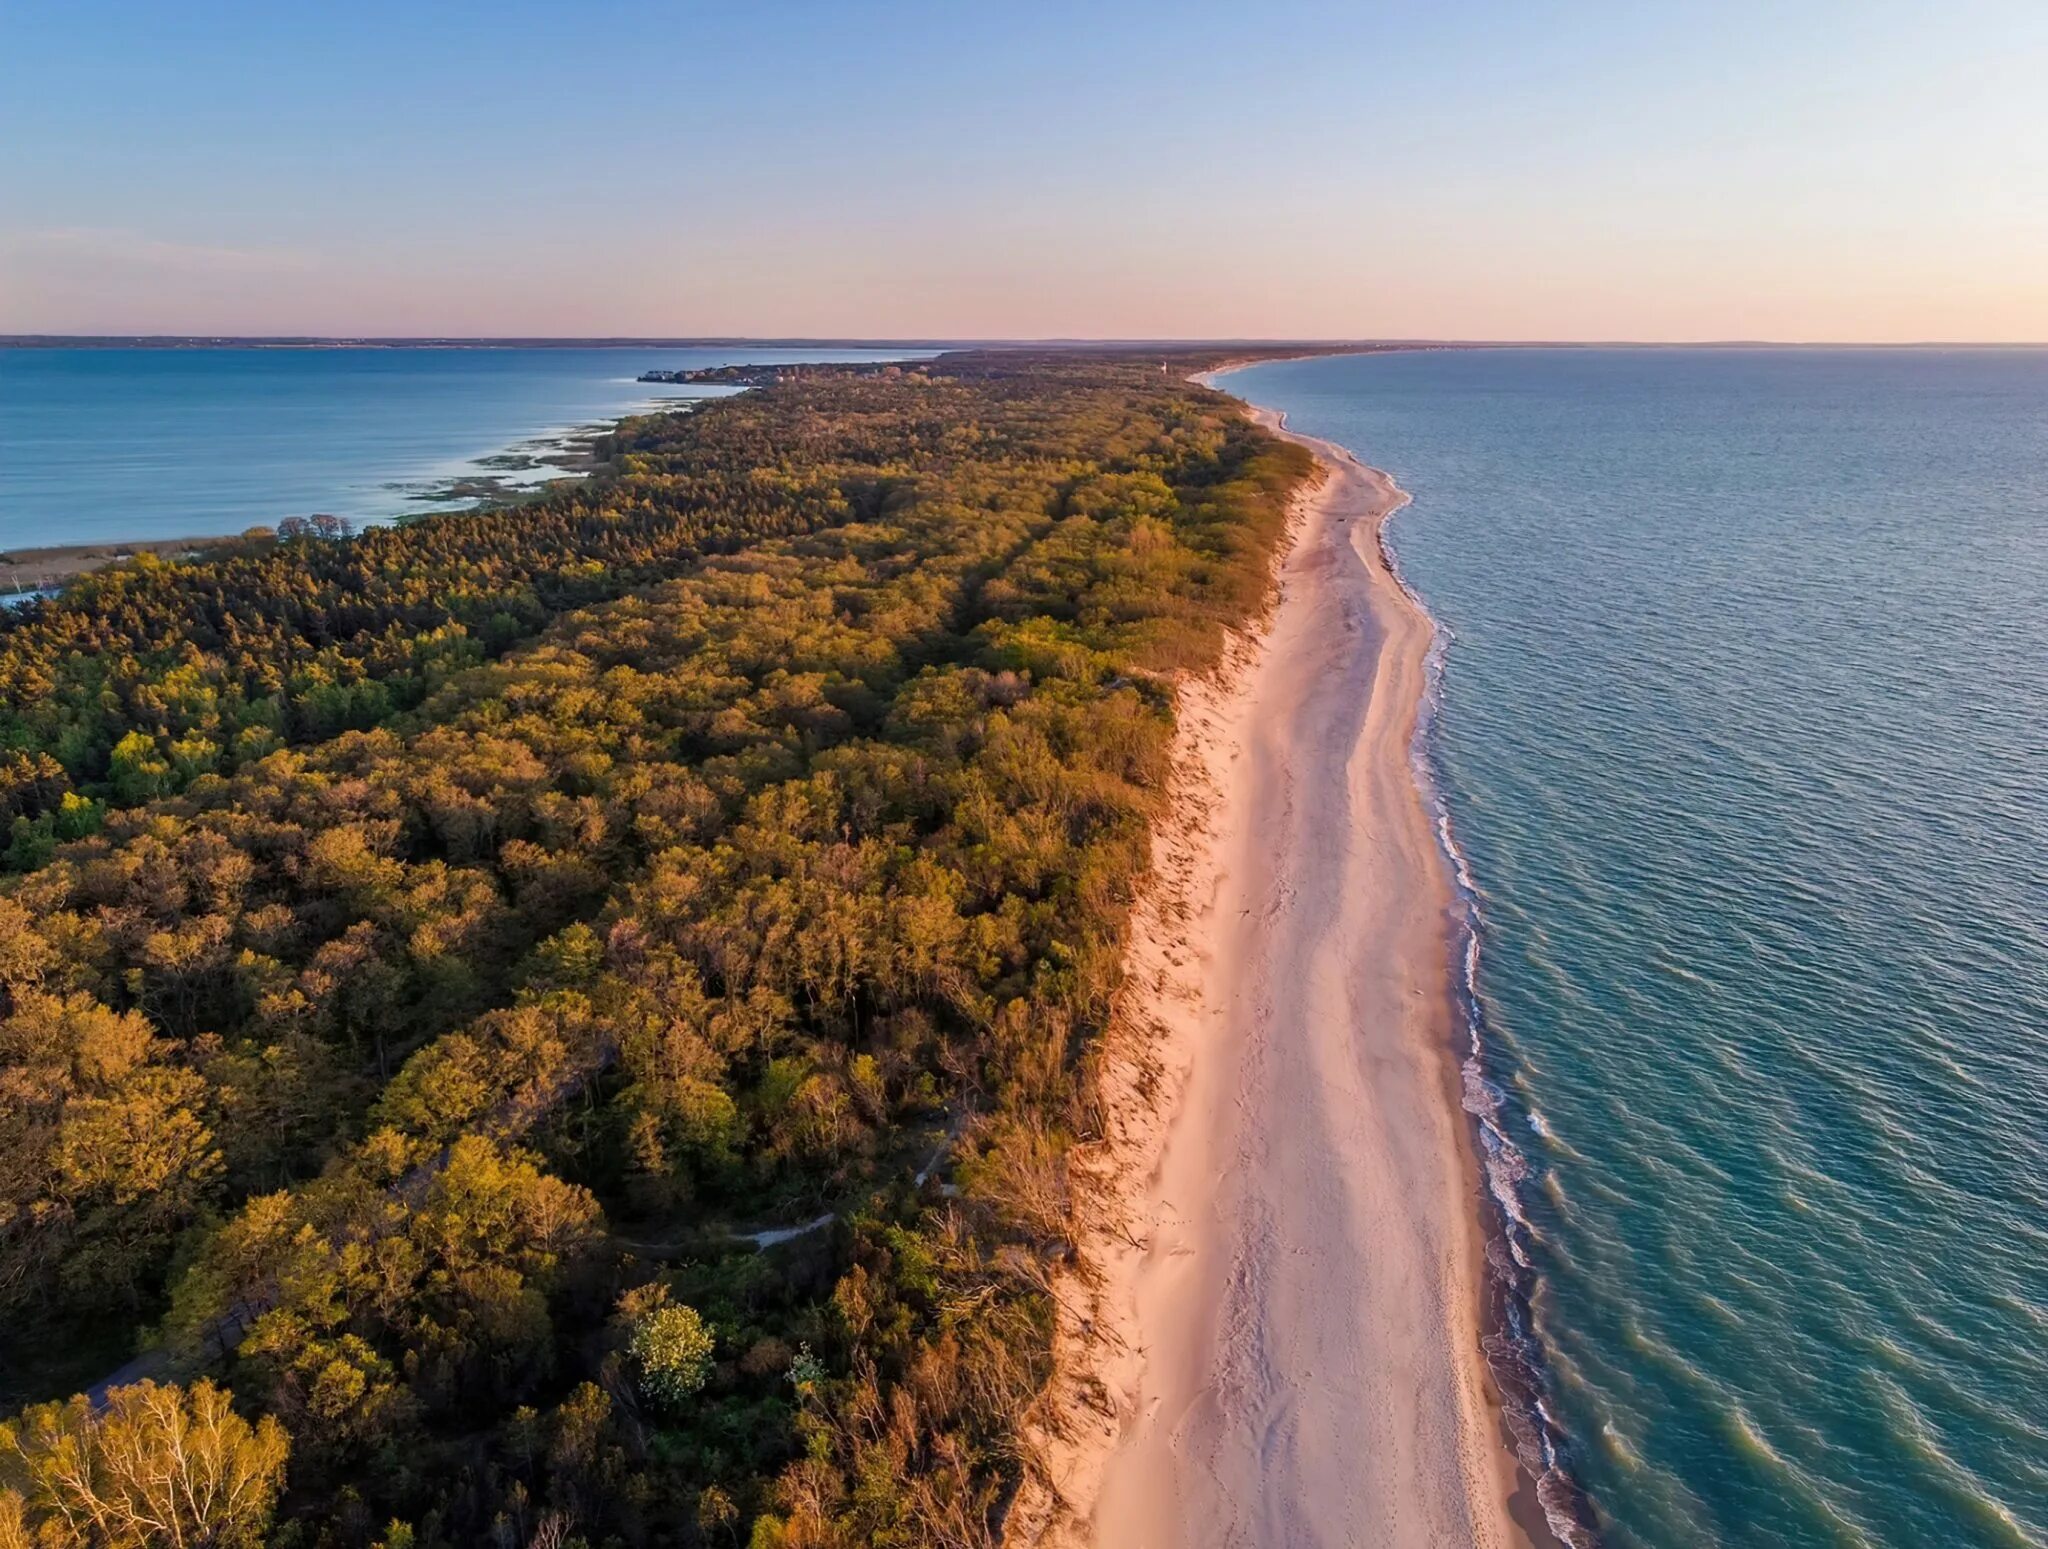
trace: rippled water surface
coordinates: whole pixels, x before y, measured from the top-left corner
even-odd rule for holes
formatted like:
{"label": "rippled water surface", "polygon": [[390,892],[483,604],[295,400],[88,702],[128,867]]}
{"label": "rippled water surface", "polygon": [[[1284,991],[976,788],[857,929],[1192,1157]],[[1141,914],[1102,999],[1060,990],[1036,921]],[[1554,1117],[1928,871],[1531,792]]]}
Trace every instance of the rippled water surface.
{"label": "rippled water surface", "polygon": [[496,475],[514,485],[560,474],[547,459],[560,453],[562,434],[663,401],[706,395],[707,389],[638,383],[642,371],[795,360],[900,358],[871,351],[558,347],[550,348],[428,348],[0,349],[0,549],[220,534],[320,511],[365,521],[465,504],[447,495],[455,481]]}
{"label": "rippled water surface", "polygon": [[2048,1543],[2048,690],[2048,352],[1480,351],[1358,357],[1254,367],[1226,384],[1393,472],[1416,499],[1391,530],[1403,569],[1451,636],[1430,758],[1481,895],[1487,1072],[1508,1094],[1505,1126],[1530,1166],[1521,1185],[1552,1406],[1608,1543],[1620,1545],[2016,1545]]}

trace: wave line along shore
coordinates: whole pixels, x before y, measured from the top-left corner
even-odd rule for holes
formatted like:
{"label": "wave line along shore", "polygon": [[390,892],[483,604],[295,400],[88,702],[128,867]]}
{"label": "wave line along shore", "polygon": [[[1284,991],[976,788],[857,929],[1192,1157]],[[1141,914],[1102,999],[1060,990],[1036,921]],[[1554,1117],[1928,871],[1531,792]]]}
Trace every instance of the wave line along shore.
{"label": "wave line along shore", "polygon": [[1177,1545],[1522,1545],[1555,1543],[1515,1453],[1480,1341],[1488,1297],[1481,1183],[1461,1101],[1453,938],[1460,905],[1411,756],[1430,680],[1433,623],[1387,565],[1379,529],[1408,496],[1342,448],[1288,431],[1275,412],[1253,408],[1261,422],[1314,451],[1323,476],[1299,501],[1272,614],[1214,677],[1182,688],[1174,818],[1156,835],[1153,885],[1134,922],[1126,1003],[1101,1060],[1106,1139],[1087,1166],[1096,1215],[1079,1271],[1062,1293],[1061,1376],[1038,1430],[1045,1469],[1016,1503],[1010,1542],[1163,1549]]}

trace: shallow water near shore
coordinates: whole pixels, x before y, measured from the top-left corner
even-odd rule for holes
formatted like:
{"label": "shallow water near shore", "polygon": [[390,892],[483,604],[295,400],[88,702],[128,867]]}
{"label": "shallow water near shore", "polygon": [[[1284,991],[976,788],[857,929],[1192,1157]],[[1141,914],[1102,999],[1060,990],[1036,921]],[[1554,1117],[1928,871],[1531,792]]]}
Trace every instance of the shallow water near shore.
{"label": "shallow water near shore", "polygon": [[899,352],[746,348],[0,348],[0,549],[230,534],[288,516],[327,512],[361,522],[463,506],[494,487],[508,491],[573,472],[575,433],[647,407],[716,395],[729,389],[639,383],[642,371],[746,363],[903,358]]}
{"label": "shallow water near shore", "polygon": [[2048,1173],[2039,1162],[2048,1088],[2048,351],[1573,350],[1416,353],[1279,363],[1234,372],[1221,384],[1393,472],[1415,501],[1390,527],[1391,549],[1446,634],[1444,670],[1424,753],[1478,894],[1483,1065],[1509,1146],[1495,1175],[1520,1218],[1548,1408],[1610,1545],[2022,1545],[2048,1542]]}

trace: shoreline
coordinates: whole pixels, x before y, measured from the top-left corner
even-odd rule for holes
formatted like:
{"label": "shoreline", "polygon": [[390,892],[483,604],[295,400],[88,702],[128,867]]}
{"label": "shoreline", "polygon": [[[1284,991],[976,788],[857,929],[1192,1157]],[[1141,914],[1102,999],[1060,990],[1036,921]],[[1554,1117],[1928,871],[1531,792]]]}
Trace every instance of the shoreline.
{"label": "shoreline", "polygon": [[13,542],[0,541],[0,603],[59,593],[73,580],[146,552],[169,562],[246,540],[252,532],[274,531],[278,523],[322,509],[335,511],[359,529],[402,525],[430,517],[464,515],[515,508],[546,496],[553,488],[582,482],[602,472],[608,460],[600,448],[629,420],[691,412],[732,394],[715,389],[689,392],[633,381],[640,393],[616,407],[512,434],[480,451],[454,454],[408,470],[394,470],[361,487],[378,492],[372,507],[364,508],[348,490],[337,490],[326,506],[276,510],[253,518],[238,529],[204,534],[122,535],[64,543],[57,532]]}
{"label": "shoreline", "polygon": [[[1503,1439],[1515,1456],[1517,1487],[1510,1506],[1532,1543],[1547,1549],[1596,1549],[1600,1543],[1583,1490],[1564,1462],[1566,1434],[1542,1402],[1545,1360],[1530,1324],[1535,1277],[1518,1232],[1523,1229],[1517,1196],[1524,1160],[1500,1123],[1502,1095],[1484,1069],[1485,1027],[1477,980],[1482,941],[1480,900],[1427,751],[1430,724],[1439,707],[1444,655],[1450,636],[1403,572],[1389,540],[1388,525],[1412,499],[1388,474],[1367,464],[1346,446],[1290,429],[1284,412],[1241,399],[1259,423],[1312,451],[1323,465],[1342,464],[1386,480],[1400,497],[1372,525],[1373,558],[1430,636],[1423,663],[1423,687],[1410,740],[1409,761],[1417,796],[1430,819],[1455,900],[1447,922],[1446,945],[1456,1017],[1447,1049],[1456,1072],[1456,1102],[1467,1123],[1462,1159],[1468,1167],[1481,1234],[1481,1346],[1500,1404]],[[1254,361],[1228,363],[1193,379],[1219,392],[1228,392],[1215,379]]]}
{"label": "shoreline", "polygon": [[237,533],[163,538],[0,548],[0,601],[18,589],[29,590],[46,583],[55,587],[119,561],[147,552],[164,561],[174,561],[242,539]]}
{"label": "shoreline", "polygon": [[[378,526],[397,526],[436,516],[459,516],[517,507],[540,498],[555,486],[582,482],[601,472],[607,463],[598,448],[629,419],[692,411],[719,396],[651,398],[612,417],[553,428],[508,442],[493,451],[451,460],[438,473],[388,482],[384,487],[418,508],[385,515],[348,518],[359,531]],[[106,539],[67,544],[0,545],[0,603],[36,595],[57,595],[73,580],[146,553],[168,562],[204,557],[210,551],[249,541],[252,533],[273,533],[278,522],[303,513],[287,513],[238,532],[156,538]]]}
{"label": "shoreline", "polygon": [[1556,1545],[1482,1343],[1494,1318],[1484,1183],[1464,1087],[1455,961],[1461,902],[1414,757],[1433,679],[1436,626],[1393,567],[1382,529],[1408,496],[1344,449],[1287,430],[1280,414],[1248,404],[1251,416],[1317,455],[1320,477],[1301,494],[1276,571],[1279,600],[1212,678],[1182,686],[1172,810],[1154,840],[1154,880],[1133,921],[1128,1001],[1101,1055],[1106,1139],[1077,1162],[1086,1218],[1080,1268],[1060,1290],[1059,1376],[1033,1428],[1041,1467],[1019,1498],[1013,1541],[1123,1549],[1194,1541],[1263,1544],[1332,1541]]}
{"label": "shoreline", "polygon": [[[1527,1231],[1517,1198],[1527,1162],[1500,1123],[1504,1094],[1484,1070],[1485,1020],[1478,982],[1483,937],[1480,898],[1427,752],[1428,731],[1440,704],[1444,652],[1450,636],[1405,576],[1389,542],[1384,519],[1374,533],[1380,564],[1431,631],[1432,642],[1425,660],[1425,687],[1410,758],[1417,790],[1430,814],[1456,899],[1447,943],[1453,964],[1453,995],[1459,1016],[1449,1049],[1458,1072],[1459,1105],[1467,1120],[1465,1156],[1474,1173],[1483,1248],[1481,1346],[1501,1401],[1504,1439],[1515,1455],[1521,1490],[1513,1503],[1536,1544],[1563,1549],[1597,1549],[1600,1542],[1583,1489],[1564,1461],[1567,1435],[1543,1402],[1545,1358],[1532,1328],[1531,1298],[1536,1278],[1520,1233]],[[1278,414],[1275,429],[1357,462],[1347,448],[1289,432]]]}

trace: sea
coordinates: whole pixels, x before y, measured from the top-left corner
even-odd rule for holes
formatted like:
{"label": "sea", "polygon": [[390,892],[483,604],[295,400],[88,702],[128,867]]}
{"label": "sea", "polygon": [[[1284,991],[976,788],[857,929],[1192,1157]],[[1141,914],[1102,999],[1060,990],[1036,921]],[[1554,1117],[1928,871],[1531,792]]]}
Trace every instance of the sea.
{"label": "sea", "polygon": [[640,373],[741,363],[899,359],[901,351],[737,348],[450,347],[0,348],[0,550],[229,534],[323,511],[361,524],[468,506],[571,473],[579,443],[625,414],[733,390],[641,383]]}
{"label": "sea", "polygon": [[1399,570],[1437,620],[1440,669],[1417,760],[1469,889],[1473,1056],[1466,1085],[1508,1231],[1495,1250],[1518,1286],[1507,1313],[1536,1379],[1544,1442],[1600,1541],[1617,1546],[2019,1546],[2048,1544],[2048,395],[2048,352],[2037,350],[1712,349],[1436,350],[1257,365],[1222,384],[1390,471],[1414,498],[1388,529]]}

